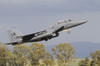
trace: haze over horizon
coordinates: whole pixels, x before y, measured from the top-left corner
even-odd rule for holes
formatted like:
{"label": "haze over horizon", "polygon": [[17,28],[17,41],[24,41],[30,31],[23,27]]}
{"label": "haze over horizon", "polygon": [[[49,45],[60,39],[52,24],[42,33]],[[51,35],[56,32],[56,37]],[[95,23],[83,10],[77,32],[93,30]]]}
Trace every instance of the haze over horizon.
{"label": "haze over horizon", "polygon": [[9,38],[6,29],[10,27],[15,27],[23,34],[29,34],[40,31],[47,29],[52,25],[52,26],[58,22],[58,21],[67,19],[65,20],[71,19],[76,21],[77,20],[88,20],[88,22],[84,24],[77,27],[71,29],[71,34],[67,34],[66,32],[61,32],[59,36],[59,37],[52,39],[46,42],[44,41],[38,43],[45,43],[49,44],[53,43],[64,43],[83,42],[89,42],[100,43],[100,38],[99,36],[100,32],[99,28],[100,28],[100,10],[99,5],[100,7],[100,0],[67,0],[0,0],[0,38],[0,42],[5,42],[3,43],[9,42]]}

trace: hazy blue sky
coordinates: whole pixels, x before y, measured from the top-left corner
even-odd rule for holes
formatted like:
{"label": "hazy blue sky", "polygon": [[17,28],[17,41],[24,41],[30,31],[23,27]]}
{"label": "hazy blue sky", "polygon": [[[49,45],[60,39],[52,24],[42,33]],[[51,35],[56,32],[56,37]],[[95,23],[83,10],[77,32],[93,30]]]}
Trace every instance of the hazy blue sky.
{"label": "hazy blue sky", "polygon": [[69,42],[67,43],[78,42],[84,41],[100,43],[100,10],[100,0],[0,0],[0,41],[3,42],[9,42],[8,33],[7,35],[6,29],[9,27],[15,27],[21,32],[24,34],[28,34],[36,32],[49,28],[49,27],[55,25],[57,21],[65,19],[80,20],[88,20],[88,24],[87,22],[86,24],[73,28],[72,27],[71,34],[68,35],[66,32],[61,32],[59,37],[58,37],[47,42],[39,42],[42,43],[56,43],[54,42],[60,43],[64,43]]}

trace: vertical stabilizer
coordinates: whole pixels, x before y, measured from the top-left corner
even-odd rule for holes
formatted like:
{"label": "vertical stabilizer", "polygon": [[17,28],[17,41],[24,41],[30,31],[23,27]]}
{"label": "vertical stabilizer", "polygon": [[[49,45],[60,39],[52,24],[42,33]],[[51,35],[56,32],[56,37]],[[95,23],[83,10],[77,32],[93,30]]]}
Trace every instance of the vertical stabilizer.
{"label": "vertical stabilizer", "polygon": [[18,42],[22,41],[21,35],[22,37],[23,35],[16,29],[8,29],[8,34],[11,42]]}

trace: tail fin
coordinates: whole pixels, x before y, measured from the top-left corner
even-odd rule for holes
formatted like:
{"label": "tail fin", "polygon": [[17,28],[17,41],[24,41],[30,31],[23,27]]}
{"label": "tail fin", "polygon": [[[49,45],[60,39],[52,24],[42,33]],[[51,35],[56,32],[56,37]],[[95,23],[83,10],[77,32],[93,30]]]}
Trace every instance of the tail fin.
{"label": "tail fin", "polygon": [[23,35],[16,29],[8,29],[8,34],[11,42],[17,42],[22,41],[21,35],[22,37]]}

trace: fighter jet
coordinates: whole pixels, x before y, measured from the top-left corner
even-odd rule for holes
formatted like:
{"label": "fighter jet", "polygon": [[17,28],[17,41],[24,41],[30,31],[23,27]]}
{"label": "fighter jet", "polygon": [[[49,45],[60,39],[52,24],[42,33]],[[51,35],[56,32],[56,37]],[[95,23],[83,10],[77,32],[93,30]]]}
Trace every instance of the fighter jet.
{"label": "fighter jet", "polygon": [[46,30],[45,30],[38,32],[26,35],[21,34],[17,29],[9,29],[8,32],[9,37],[11,42],[10,43],[6,43],[6,45],[11,45],[9,44],[13,45],[17,45],[26,43],[30,42],[34,42],[43,41],[43,40],[47,41],[53,38],[58,37],[60,32],[63,31],[68,31],[66,32],[70,33],[70,29],[73,27],[74,27],[78,26],[87,22],[87,20],[77,21],[67,20],[69,21],[63,20],[65,21],[60,21],[52,27]]}

